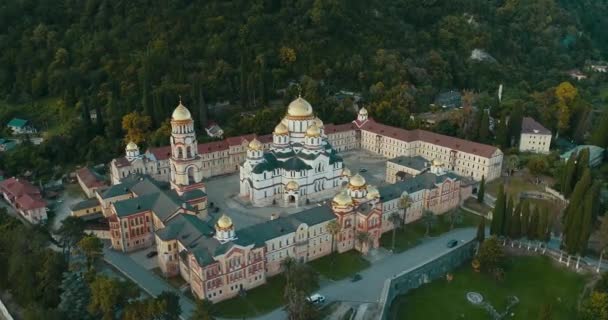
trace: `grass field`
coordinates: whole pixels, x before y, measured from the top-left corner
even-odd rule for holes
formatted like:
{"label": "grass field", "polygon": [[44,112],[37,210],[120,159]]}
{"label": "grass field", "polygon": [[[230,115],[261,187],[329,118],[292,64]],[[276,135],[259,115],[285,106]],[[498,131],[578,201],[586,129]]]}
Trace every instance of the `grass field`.
{"label": "grass field", "polygon": [[256,316],[265,314],[281,306],[284,300],[283,297],[285,283],[285,279],[281,274],[267,279],[267,283],[261,286],[248,291],[245,296],[238,296],[229,300],[223,301],[214,305],[214,315],[225,318],[243,318]]}
{"label": "grass field", "polygon": [[340,254],[335,253],[310,262],[309,265],[321,275],[332,280],[340,280],[353,275],[362,270],[369,267],[370,263],[361,256],[361,254],[354,250],[353,250]]}
{"label": "grass field", "polygon": [[[425,238],[426,228],[422,220],[417,221],[406,225],[404,229],[398,229],[396,233],[395,242],[395,247],[394,251],[398,253],[406,250],[417,245],[421,241]],[[445,214],[438,217],[437,222],[434,227],[430,230],[429,236],[434,237],[442,234],[450,230],[450,223]],[[481,218],[479,216],[469,213],[458,208],[461,212],[462,216],[462,221],[459,223],[454,225],[454,228],[477,226]],[[380,245],[390,250],[392,246],[392,230],[381,235]]]}
{"label": "grass field", "polygon": [[586,278],[563,268],[554,265],[548,257],[515,257],[510,259],[505,270],[505,279],[499,283],[490,276],[473,272],[471,267],[467,264],[454,272],[454,280],[450,283],[442,279],[421,287],[395,299],[391,309],[391,319],[426,320],[452,319],[485,320],[490,317],[484,310],[469,303],[465,296],[467,292],[472,291],[481,293],[486,301],[490,302],[499,312],[503,312],[506,305],[506,298],[511,295],[516,295],[521,302],[512,309],[514,316],[507,318],[517,320],[538,319],[540,304],[547,303],[552,305],[554,320],[570,320],[576,318],[576,305],[578,297],[584,286]]}

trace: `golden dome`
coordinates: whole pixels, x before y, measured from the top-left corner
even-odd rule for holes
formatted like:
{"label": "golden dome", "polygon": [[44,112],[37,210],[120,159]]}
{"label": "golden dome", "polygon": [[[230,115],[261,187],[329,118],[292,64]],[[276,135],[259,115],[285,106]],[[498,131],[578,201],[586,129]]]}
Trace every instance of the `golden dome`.
{"label": "golden dome", "polygon": [[182,104],[180,99],[179,105],[175,108],[175,109],[172,114],[172,119],[178,121],[191,120],[191,114],[189,110]]}
{"label": "golden dome", "polygon": [[317,117],[313,120],[315,125],[319,128],[323,128],[324,126],[324,124],[322,120]]}
{"label": "golden dome", "polygon": [[367,115],[368,113],[368,112],[365,107],[363,107],[359,110],[359,114],[363,115]]}
{"label": "golden dome", "polygon": [[352,198],[351,198],[345,190],[344,190],[339,193],[332,199],[332,203],[339,206],[348,206],[353,204]]}
{"label": "golden dome", "polygon": [[285,135],[289,133],[287,126],[281,122],[275,127],[274,132],[275,134],[280,135]]}
{"label": "golden dome", "polygon": [[350,169],[346,168],[343,168],[341,175],[343,176],[347,176],[350,177],[352,175]]}
{"label": "golden dome", "polygon": [[319,137],[320,135],[320,130],[314,122],[313,124],[309,126],[306,132],[306,136],[309,137]]}
{"label": "golden dome", "polygon": [[371,199],[370,200],[375,198],[379,198],[380,196],[378,189],[374,186],[371,186],[371,185],[367,187],[367,199]]}
{"label": "golden dome", "polygon": [[362,187],[366,185],[366,180],[361,175],[357,173],[357,174],[351,177],[349,181],[349,184],[354,187]]}
{"label": "golden dome", "polygon": [[248,148],[251,150],[262,151],[263,149],[263,144],[256,138],[255,138],[249,143]]}
{"label": "golden dome", "polygon": [[443,162],[437,158],[433,160],[432,163],[433,166],[443,166]]}
{"label": "golden dome", "polygon": [[137,143],[136,145],[133,141],[131,141],[127,144],[126,149],[128,151],[137,151],[138,149]]}
{"label": "golden dome", "polygon": [[287,183],[285,189],[289,191],[294,191],[299,189],[299,186],[297,182],[292,180]]}
{"label": "golden dome", "polygon": [[298,97],[298,98],[291,102],[288,107],[288,115],[296,117],[304,117],[311,116],[313,113],[312,107],[309,102],[308,102],[304,99],[300,97]]}
{"label": "golden dome", "polygon": [[232,227],[233,225],[231,218],[226,215],[227,214],[222,214],[222,216],[218,219],[217,224],[217,226],[221,229],[228,229]]}

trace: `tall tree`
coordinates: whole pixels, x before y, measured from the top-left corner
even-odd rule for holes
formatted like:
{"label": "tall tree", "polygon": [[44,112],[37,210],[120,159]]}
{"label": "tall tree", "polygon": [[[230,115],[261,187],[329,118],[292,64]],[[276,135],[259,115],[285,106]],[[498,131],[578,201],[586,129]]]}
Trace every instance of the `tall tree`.
{"label": "tall tree", "polygon": [[217,319],[213,316],[214,312],[214,304],[208,300],[204,299],[197,299],[195,306],[194,312],[193,312],[191,317],[190,320],[214,320]]}
{"label": "tall tree", "polygon": [[339,233],[340,233],[341,229],[341,227],[337,220],[334,219],[327,224],[326,228],[328,232],[331,235],[332,239],[331,246],[331,250],[333,253],[336,249],[336,238]]}
{"label": "tall tree", "polygon": [[484,110],[482,115],[480,124],[479,125],[478,137],[478,141],[482,142],[487,143],[490,141],[489,120],[489,116],[487,112]]}
{"label": "tall tree", "polygon": [[523,118],[523,109],[521,105],[517,104],[512,110],[509,118],[508,131],[508,136],[512,141],[508,142],[513,146],[517,146],[519,144],[519,140],[521,135],[522,124]]}
{"label": "tall tree", "polygon": [[498,236],[502,235],[504,224],[505,206],[506,208],[505,199],[504,188],[503,184],[500,183],[494,210],[492,217],[492,221],[490,230],[490,234],[493,235]]}
{"label": "tall tree", "polygon": [[510,234],[510,230],[513,218],[514,202],[513,198],[514,197],[510,196],[505,207],[504,220],[502,234],[503,235],[509,238]]}
{"label": "tall tree", "polygon": [[528,225],[527,234],[527,238],[530,240],[538,240],[537,234],[539,226],[540,218],[540,209],[536,205],[530,217],[530,222]]}
{"label": "tall tree", "polygon": [[396,233],[398,226],[401,222],[401,218],[397,212],[394,212],[389,215],[388,219],[391,223],[393,227],[392,230],[392,241],[391,250],[393,250],[394,252],[395,247]]}
{"label": "tall tree", "polygon": [[496,134],[496,139],[495,143],[500,147],[505,149],[510,147],[510,140],[506,117],[505,114],[502,114],[499,121],[497,125]]}
{"label": "tall tree", "polygon": [[478,190],[477,195],[477,200],[479,203],[483,203],[484,202],[485,190],[485,177],[483,174],[482,177]]}
{"label": "tall tree", "polygon": [[437,221],[437,217],[433,212],[429,210],[425,210],[423,213],[422,218],[421,218],[425,227],[425,236],[429,236],[431,230],[435,225]]}
{"label": "tall tree", "polygon": [[569,197],[576,182],[577,181],[576,176],[576,154],[573,152],[567,161],[563,171],[560,183],[561,191],[565,197]]}
{"label": "tall tree", "polygon": [[87,235],[81,239],[77,244],[78,247],[82,252],[85,256],[87,261],[87,265],[89,269],[93,266],[94,261],[104,253],[102,253],[103,247],[103,243],[99,238],[94,235]]}
{"label": "tall tree", "polygon": [[125,282],[103,275],[97,275],[91,283],[90,285],[91,295],[91,300],[88,309],[91,314],[96,315],[101,315],[103,320],[114,320],[117,311],[123,308],[130,299],[137,297],[138,291],[136,287],[130,282]]}
{"label": "tall tree", "polygon": [[91,317],[87,310],[90,300],[90,293],[89,286],[82,272],[76,271],[69,271],[64,273],[61,285],[62,292],[60,296],[60,303],[57,310],[61,311],[66,320],[86,320],[91,318]]}
{"label": "tall tree", "polygon": [[521,220],[522,202],[520,201],[515,208],[513,212],[512,219],[512,221],[510,231],[510,237],[513,239],[519,239],[521,236]]}
{"label": "tall tree", "polygon": [[528,200],[522,200],[521,217],[521,233],[522,237],[527,235],[528,228],[530,221],[530,204]]}
{"label": "tall tree", "polygon": [[406,196],[405,194],[400,197],[399,202],[398,204],[403,213],[402,216],[402,222],[401,226],[404,228],[407,222],[407,211],[409,207],[410,207],[412,203],[411,199],[407,194]]}
{"label": "tall tree", "polygon": [[66,261],[69,263],[71,251],[72,249],[84,235],[85,224],[83,220],[78,217],[70,216],[63,220],[61,226],[57,232],[62,248],[62,250],[66,258]]}
{"label": "tall tree", "polygon": [[125,143],[133,142],[138,144],[146,140],[146,138],[149,134],[149,130],[152,124],[150,116],[144,115],[137,112],[131,112],[123,117],[122,122],[122,127],[126,132],[125,139]]}
{"label": "tall tree", "polygon": [[478,224],[476,236],[476,239],[480,244],[484,242],[485,238],[485,218],[481,218]]}

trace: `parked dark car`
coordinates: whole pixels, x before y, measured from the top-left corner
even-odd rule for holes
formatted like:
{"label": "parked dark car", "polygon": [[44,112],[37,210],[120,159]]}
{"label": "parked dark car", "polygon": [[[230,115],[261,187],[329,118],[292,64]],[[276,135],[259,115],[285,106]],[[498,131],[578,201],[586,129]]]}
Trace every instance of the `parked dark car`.
{"label": "parked dark car", "polygon": [[456,240],[451,240],[447,243],[447,247],[449,248],[453,248],[458,245],[458,241]]}
{"label": "parked dark car", "polygon": [[366,168],[360,168],[359,171],[360,172],[364,173],[368,171],[367,170]]}
{"label": "parked dark car", "polygon": [[352,282],[356,282],[362,279],[362,276],[360,274],[356,274],[352,276],[351,281]]}
{"label": "parked dark car", "polygon": [[148,258],[151,258],[157,255],[159,253],[156,251],[152,251],[146,254],[147,259]]}
{"label": "parked dark car", "polygon": [[213,210],[214,214],[215,213],[219,212],[220,208],[219,207],[215,207]]}

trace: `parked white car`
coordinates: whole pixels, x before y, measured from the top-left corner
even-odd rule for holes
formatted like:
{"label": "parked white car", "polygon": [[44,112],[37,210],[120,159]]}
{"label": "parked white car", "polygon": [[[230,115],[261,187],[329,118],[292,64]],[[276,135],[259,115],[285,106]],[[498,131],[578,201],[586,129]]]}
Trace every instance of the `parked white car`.
{"label": "parked white car", "polygon": [[314,304],[321,304],[325,302],[325,297],[317,293],[314,294],[307,298],[307,302],[308,301]]}

